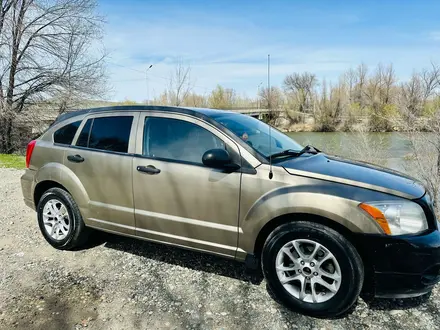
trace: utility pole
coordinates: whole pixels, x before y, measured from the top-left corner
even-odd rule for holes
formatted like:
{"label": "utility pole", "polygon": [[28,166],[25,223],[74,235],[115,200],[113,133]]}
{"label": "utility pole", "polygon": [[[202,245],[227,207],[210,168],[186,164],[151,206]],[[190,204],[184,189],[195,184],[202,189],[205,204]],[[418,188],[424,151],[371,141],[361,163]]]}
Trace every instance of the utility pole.
{"label": "utility pole", "polygon": [[152,67],[153,65],[151,64],[146,70],[146,79],[147,95],[147,105],[151,104],[150,103],[149,96],[149,91],[148,76],[148,72]]}

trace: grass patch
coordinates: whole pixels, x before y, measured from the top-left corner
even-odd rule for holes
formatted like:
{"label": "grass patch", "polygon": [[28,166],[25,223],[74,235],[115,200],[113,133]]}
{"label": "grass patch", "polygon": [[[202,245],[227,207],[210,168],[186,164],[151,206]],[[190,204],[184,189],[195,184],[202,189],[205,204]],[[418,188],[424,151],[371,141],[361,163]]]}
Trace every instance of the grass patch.
{"label": "grass patch", "polygon": [[0,168],[5,168],[24,169],[25,167],[25,157],[20,155],[0,154]]}

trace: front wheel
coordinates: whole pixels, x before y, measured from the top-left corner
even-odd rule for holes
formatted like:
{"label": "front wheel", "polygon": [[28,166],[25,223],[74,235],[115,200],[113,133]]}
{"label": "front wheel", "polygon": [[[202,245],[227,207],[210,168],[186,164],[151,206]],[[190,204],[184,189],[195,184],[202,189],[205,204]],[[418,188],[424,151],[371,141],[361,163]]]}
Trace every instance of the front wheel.
{"label": "front wheel", "polygon": [[282,225],[275,230],[267,239],[263,248],[262,260],[263,272],[270,288],[277,298],[293,310],[315,317],[335,317],[345,313],[354,305],[362,288],[364,276],[364,272],[362,260],[353,245],[339,233],[329,227],[314,223],[298,221]]}

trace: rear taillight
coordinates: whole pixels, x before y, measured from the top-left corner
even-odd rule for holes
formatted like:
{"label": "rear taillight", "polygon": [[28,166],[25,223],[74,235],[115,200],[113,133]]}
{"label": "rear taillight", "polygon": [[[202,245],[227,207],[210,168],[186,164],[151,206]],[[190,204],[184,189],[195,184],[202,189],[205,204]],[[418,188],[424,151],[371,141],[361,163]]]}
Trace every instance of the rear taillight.
{"label": "rear taillight", "polygon": [[26,168],[29,168],[30,162],[32,155],[36,142],[36,140],[33,140],[28,143],[28,144],[26,152]]}

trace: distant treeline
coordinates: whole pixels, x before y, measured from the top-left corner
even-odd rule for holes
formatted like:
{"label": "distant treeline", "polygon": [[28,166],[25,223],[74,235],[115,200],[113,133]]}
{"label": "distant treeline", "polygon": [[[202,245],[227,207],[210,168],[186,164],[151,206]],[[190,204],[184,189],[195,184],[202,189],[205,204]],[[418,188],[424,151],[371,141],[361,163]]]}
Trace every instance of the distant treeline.
{"label": "distant treeline", "polygon": [[[244,108],[262,108],[281,109],[285,111],[284,116],[292,125],[303,121],[305,117],[313,117],[313,130],[321,131],[350,130],[361,122],[368,131],[387,131],[399,129],[402,123],[415,123],[419,130],[430,130],[428,123],[430,116],[436,115],[440,108],[440,67],[432,62],[427,68],[418,72],[414,72],[408,81],[399,81],[392,64],[388,65],[378,65],[372,69],[363,64],[342,74],[337,82],[329,82],[325,80],[319,80],[315,74],[307,72],[290,74],[285,77],[282,86],[273,86],[269,92],[268,88],[260,88],[257,97],[252,98],[239,95],[234,89],[224,87],[219,85],[208,94],[197,94],[192,87],[189,75],[190,67],[179,66],[170,79],[169,87],[158,97],[149,102],[160,105],[176,105],[198,107],[207,107],[221,109]],[[125,104],[134,103],[126,99]]]}

